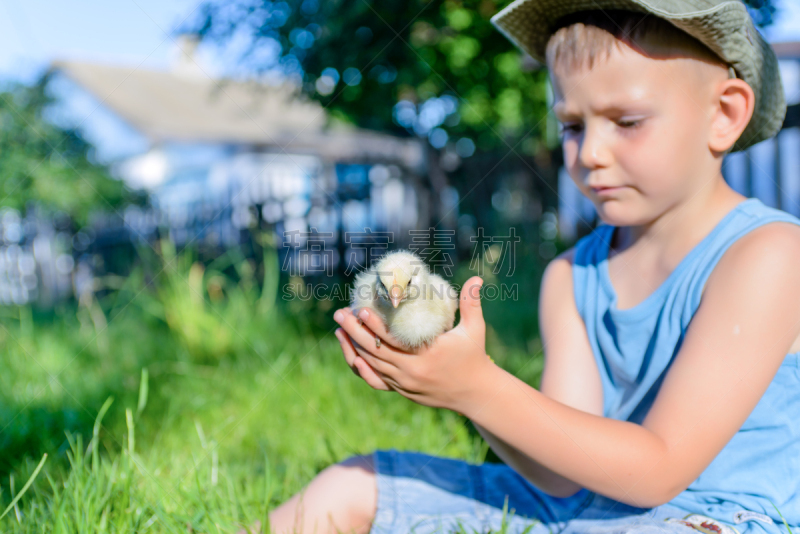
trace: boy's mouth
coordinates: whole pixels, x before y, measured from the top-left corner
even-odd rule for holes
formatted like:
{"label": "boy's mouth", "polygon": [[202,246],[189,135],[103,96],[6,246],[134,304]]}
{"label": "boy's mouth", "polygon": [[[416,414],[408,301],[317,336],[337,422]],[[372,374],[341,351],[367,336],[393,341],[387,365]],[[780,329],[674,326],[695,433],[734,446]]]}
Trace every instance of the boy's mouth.
{"label": "boy's mouth", "polygon": [[591,188],[594,193],[599,196],[604,195],[611,194],[620,191],[625,186],[593,186]]}

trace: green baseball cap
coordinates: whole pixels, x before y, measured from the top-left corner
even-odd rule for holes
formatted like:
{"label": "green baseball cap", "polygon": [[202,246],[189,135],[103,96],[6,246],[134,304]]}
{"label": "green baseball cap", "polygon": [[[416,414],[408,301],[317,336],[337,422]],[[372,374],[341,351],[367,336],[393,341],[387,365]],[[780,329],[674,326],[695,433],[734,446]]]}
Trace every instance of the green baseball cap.
{"label": "green baseball cap", "polygon": [[516,0],[491,18],[493,25],[513,43],[541,63],[545,64],[545,49],[550,36],[558,29],[555,25],[560,18],[579,11],[605,9],[622,9],[651,14],[666,20],[703,43],[733,69],[735,75],[749,84],[755,95],[754,111],[749,123],[732,148],[732,152],[740,151],[774,136],[781,128],[786,112],[786,106],[777,58],[773,50],[756,29],[742,0]]}

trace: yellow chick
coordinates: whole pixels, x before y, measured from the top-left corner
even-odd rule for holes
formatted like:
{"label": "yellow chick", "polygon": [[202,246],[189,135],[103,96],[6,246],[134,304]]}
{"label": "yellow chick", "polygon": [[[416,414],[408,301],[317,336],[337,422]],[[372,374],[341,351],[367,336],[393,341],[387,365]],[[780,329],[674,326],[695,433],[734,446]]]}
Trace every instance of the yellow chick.
{"label": "yellow chick", "polygon": [[426,264],[414,253],[407,251],[395,251],[384,256],[371,267],[356,276],[350,307],[357,313],[363,308],[368,308],[376,313],[384,322],[389,332],[406,347],[414,349],[431,342],[439,335],[453,327],[456,310],[458,306],[458,293],[445,279],[431,272]]}

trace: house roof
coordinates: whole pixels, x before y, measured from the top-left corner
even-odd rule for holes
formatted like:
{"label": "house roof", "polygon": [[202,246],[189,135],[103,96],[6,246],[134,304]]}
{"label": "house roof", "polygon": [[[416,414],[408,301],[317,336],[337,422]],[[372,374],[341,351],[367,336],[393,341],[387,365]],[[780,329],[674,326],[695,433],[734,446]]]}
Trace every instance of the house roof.
{"label": "house roof", "polygon": [[771,45],[776,54],[779,59],[800,59],[800,41],[793,41],[789,42],[784,42],[772,43]]}
{"label": "house roof", "polygon": [[64,74],[86,90],[141,133],[156,143],[173,141],[235,143],[282,148],[288,151],[312,152],[331,159],[382,158],[416,167],[423,163],[422,143],[415,139],[405,139],[371,131],[345,127],[326,128],[327,114],[318,102],[305,99],[289,86],[272,86],[251,82],[212,79],[202,75],[116,66],[78,61],[54,61],[50,68]]}

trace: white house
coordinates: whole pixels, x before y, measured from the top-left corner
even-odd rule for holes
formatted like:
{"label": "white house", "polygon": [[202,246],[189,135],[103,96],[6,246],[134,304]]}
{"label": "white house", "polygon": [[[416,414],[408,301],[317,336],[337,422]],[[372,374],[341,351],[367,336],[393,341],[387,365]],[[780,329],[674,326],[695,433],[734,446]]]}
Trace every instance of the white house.
{"label": "white house", "polygon": [[400,236],[424,221],[425,191],[418,185],[426,172],[425,145],[417,138],[401,138],[331,123],[321,104],[301,98],[292,86],[213,79],[184,62],[169,72],[75,61],[55,61],[51,67],[53,92],[66,97],[50,112],[54,121],[73,126],[98,121],[117,143],[115,147],[89,130],[86,137],[98,146],[97,160],[110,163],[113,173],[130,186],[148,191],[155,205],[154,213],[129,208],[124,219],[134,233],[148,234],[157,226],[166,228],[177,245],[192,242],[226,246],[239,241],[242,230],[257,223],[271,225],[280,236],[286,232],[298,234],[301,246],[309,232],[331,233],[335,257],[350,253],[342,245],[344,232],[366,230],[390,232]]}

